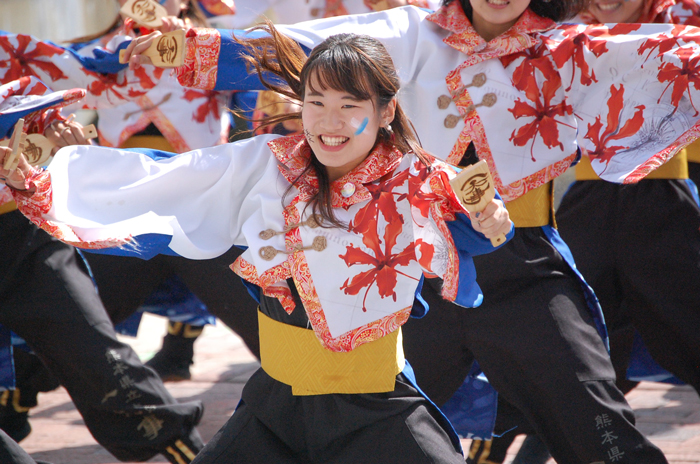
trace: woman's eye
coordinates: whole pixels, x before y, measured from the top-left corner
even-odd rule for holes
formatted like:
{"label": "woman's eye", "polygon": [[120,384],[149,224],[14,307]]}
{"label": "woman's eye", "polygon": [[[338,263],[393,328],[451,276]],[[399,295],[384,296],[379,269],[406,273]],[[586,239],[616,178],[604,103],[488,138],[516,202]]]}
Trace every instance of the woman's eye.
{"label": "woman's eye", "polygon": [[315,106],[322,106],[322,103],[318,101],[308,101],[310,102],[306,102],[309,104]]}

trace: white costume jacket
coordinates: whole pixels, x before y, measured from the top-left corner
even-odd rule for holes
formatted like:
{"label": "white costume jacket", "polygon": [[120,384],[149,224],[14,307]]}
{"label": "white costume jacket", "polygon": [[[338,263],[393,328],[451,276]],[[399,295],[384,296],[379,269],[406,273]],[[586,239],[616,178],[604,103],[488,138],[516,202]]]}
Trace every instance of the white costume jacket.
{"label": "white costume jacket", "polygon": [[87,89],[86,98],[67,109],[96,109],[100,120],[98,129],[101,146],[120,146],[131,136],[140,132],[153,122],[177,153],[224,143],[228,137],[229,121],[223,114],[231,93],[225,93],[183,88],[170,71],[152,67],[142,67],[133,71],[118,63],[118,52],[127,46],[134,35],[128,26],[134,24],[127,20],[124,27],[101,40],[70,49],[26,35],[0,32],[0,83],[6,83],[23,76],[36,76],[55,91],[76,88]]}
{"label": "white costume jacket", "polygon": [[[46,171],[39,172],[34,180],[37,190],[30,198],[15,192],[15,200],[24,214],[55,237],[82,248],[120,247],[121,251],[147,255],[155,250],[195,259],[213,258],[235,245],[249,248],[231,267],[246,280],[259,286],[266,295],[277,297],[289,312],[295,307],[286,280],[293,279],[314,330],[322,344],[333,351],[348,351],[394,331],[407,320],[423,273],[444,279],[443,296],[466,306],[477,306],[482,301],[470,256],[494,250],[488,239],[473,230],[448,182],[455,170],[436,160],[429,171],[414,155],[403,155],[392,146],[379,145],[360,166],[332,184],[334,210],[338,219],[349,225],[348,229],[319,227],[306,205],[317,186],[316,176],[306,172],[290,190],[291,182],[301,175],[308,162],[311,150],[303,137],[260,136],[248,140],[163,158],[163,152],[117,150],[103,147],[78,146],[62,148]],[[445,221],[463,222],[460,236],[454,240]]]}
{"label": "white costume jacket", "polygon": [[[508,202],[562,174],[579,157],[579,148],[585,149],[591,157],[594,169],[603,179],[616,182],[635,182],[672,157],[678,150],[698,137],[700,90],[691,81],[699,76],[700,29],[673,25],[558,25],[527,10],[510,30],[487,43],[475,31],[456,0],[434,13],[410,6],[370,14],[323,19],[278,28],[309,49],[330,35],[345,32],[370,34],[382,41],[391,55],[401,79],[400,102],[415,125],[424,147],[434,155],[453,164],[458,163],[472,141],[480,158],[486,159],[500,192]],[[200,28],[189,32],[186,66],[178,69],[182,85],[204,88],[223,89],[250,88],[258,78],[249,77],[228,32]]]}

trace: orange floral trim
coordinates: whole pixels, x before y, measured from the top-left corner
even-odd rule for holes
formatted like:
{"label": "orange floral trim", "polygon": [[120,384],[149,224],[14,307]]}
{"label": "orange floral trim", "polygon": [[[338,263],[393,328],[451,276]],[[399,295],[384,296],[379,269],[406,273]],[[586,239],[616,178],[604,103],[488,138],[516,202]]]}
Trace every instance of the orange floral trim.
{"label": "orange floral trim", "polygon": [[466,55],[467,59],[460,68],[473,65],[486,60],[519,52],[536,45],[538,41],[529,34],[550,30],[556,27],[556,23],[549,19],[538,16],[528,8],[511,28],[488,43],[477,33],[458,2],[452,2],[427,17],[428,20],[453,33],[442,41],[443,42]]}
{"label": "orange floral trim", "polygon": [[[294,282],[312,327],[318,339],[327,349],[338,352],[350,351],[365,343],[378,339],[398,329],[409,318],[411,307],[404,308],[379,320],[361,326],[334,338],[331,333],[303,251],[297,251],[289,254],[287,260],[274,272],[266,271],[264,276],[257,277],[255,270],[244,268],[250,265],[239,258],[235,264],[234,269],[238,274],[254,283],[268,284],[263,291],[272,297],[272,290],[289,312],[284,301],[287,297],[287,291],[269,284],[291,276]],[[280,171],[289,182],[296,181],[299,193],[284,210],[285,225],[297,224],[301,220],[297,205],[311,197],[318,190],[318,180],[313,172],[304,172],[311,155],[310,147],[303,134],[279,138],[268,143],[272,152],[281,164]],[[368,156],[362,164],[333,184],[333,207],[341,207],[370,199],[371,195],[364,185],[372,182],[394,171],[401,163],[403,155],[392,146],[380,145]],[[285,235],[285,247],[290,251],[302,244],[299,228],[292,228]],[[341,196],[339,191],[346,182],[352,182],[356,187],[355,193],[350,200]]]}
{"label": "orange floral trim", "polygon": [[221,37],[219,33],[216,29],[203,28],[188,30],[186,36],[186,43],[185,60],[183,66],[176,68],[176,74],[180,83],[183,87],[188,87],[211,90],[215,88],[218,70],[218,61],[221,44]]}
{"label": "orange floral trim", "polygon": [[230,265],[231,270],[247,281],[261,287],[263,293],[267,296],[278,298],[287,313],[291,314],[295,307],[295,303],[290,289],[285,287],[274,284],[284,281],[289,277],[289,270],[283,265],[274,267],[274,268],[265,272],[262,277],[258,275],[256,267],[241,256],[237,258],[235,262]]}
{"label": "orange floral trim", "polygon": [[305,307],[309,320],[318,339],[327,349],[337,352],[346,352],[351,351],[361,345],[378,339],[396,330],[405,323],[410,314],[412,307],[408,307],[386,316],[379,320],[369,323],[345,333],[336,338],[332,337],[322,308],[303,252],[296,252],[293,257],[293,276],[297,289]]}
{"label": "orange floral trim", "polygon": [[454,301],[457,297],[459,284],[459,259],[455,244],[445,220],[454,220],[454,211],[464,211],[451,188],[449,182],[445,173],[438,171],[430,175],[429,183],[431,190],[446,200],[442,202],[432,202],[430,210],[431,216],[442,236],[447,242],[448,263],[443,278],[442,296],[449,301]]}
{"label": "orange floral trim", "polygon": [[[138,133],[144,130],[150,124],[150,120],[147,116],[142,113],[136,122],[127,126],[123,129],[119,135],[117,147],[121,147],[124,143],[127,140],[133,135]],[[113,146],[104,138],[98,128],[98,134],[100,134],[100,145],[109,146]]]}
{"label": "orange floral trim", "polygon": [[27,180],[27,186],[33,186],[36,190],[31,196],[21,191],[12,190],[13,197],[20,211],[36,225],[54,237],[70,245],[85,249],[101,249],[122,246],[131,241],[132,236],[98,241],[86,241],[77,235],[74,230],[67,225],[46,220],[44,216],[52,209],[52,186],[49,172],[44,170],[36,170]]}
{"label": "orange floral trim", "polygon": [[[403,154],[391,145],[379,144],[375,148],[360,165],[344,176],[334,181],[331,187],[332,207],[344,207],[368,200],[372,197],[365,185],[375,181],[396,169],[402,161]],[[309,163],[311,155],[311,149],[304,135],[298,134],[293,136],[279,138],[269,142],[268,145],[274,155],[282,165],[280,171],[287,181],[291,183],[296,180],[296,186],[300,192],[299,201],[308,201],[318,190],[318,180],[313,170],[304,172]],[[342,197],[341,191],[347,183],[352,183],[355,187],[355,193],[349,198]]]}

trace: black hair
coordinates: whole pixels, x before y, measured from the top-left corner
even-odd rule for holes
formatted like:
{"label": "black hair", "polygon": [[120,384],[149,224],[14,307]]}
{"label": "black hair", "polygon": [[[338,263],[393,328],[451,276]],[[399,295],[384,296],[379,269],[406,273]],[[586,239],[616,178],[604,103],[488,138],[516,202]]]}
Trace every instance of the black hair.
{"label": "black hair", "polygon": [[[271,22],[256,27],[269,33],[269,37],[248,40],[236,39],[246,47],[247,53],[244,58],[254,68],[265,87],[301,104],[307,89],[312,75],[321,90],[332,89],[350,93],[359,100],[373,100],[381,112],[397,95],[400,84],[392,59],[381,42],[369,36],[348,33],[331,36],[315,47],[307,58],[301,47],[294,41],[279,33]],[[389,123],[392,129],[382,128],[378,131],[376,143],[384,142],[392,144],[403,153],[414,152],[428,167],[429,163],[411,123],[397,102],[393,120]],[[320,215],[322,225],[345,226],[334,217],[331,199],[330,179],[324,166],[312,155],[306,170],[314,169],[319,182],[319,193],[309,202],[314,214]],[[301,112],[264,117],[261,126],[280,123],[286,120],[301,118]],[[283,81],[270,79],[266,72],[274,74]]]}

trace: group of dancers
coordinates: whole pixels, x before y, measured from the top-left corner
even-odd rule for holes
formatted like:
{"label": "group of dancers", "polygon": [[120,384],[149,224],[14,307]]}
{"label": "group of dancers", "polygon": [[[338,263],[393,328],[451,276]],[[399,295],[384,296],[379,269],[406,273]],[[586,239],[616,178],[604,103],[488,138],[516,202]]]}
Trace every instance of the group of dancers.
{"label": "group of dancers", "polygon": [[[529,433],[557,463],[666,463],[663,453],[637,430],[622,381],[635,343],[643,345],[663,369],[699,391],[698,276],[700,269],[700,211],[687,166],[700,130],[699,92],[690,81],[700,49],[694,2],[596,2],[553,0],[444,0],[435,11],[411,6],[285,25],[267,23],[249,30],[219,30],[166,20],[164,29],[113,42],[95,55],[80,54],[18,34],[1,36],[8,59],[34,51],[35,57],[5,71],[4,83],[40,79],[44,88],[63,92],[59,105],[119,106],[131,97],[147,119],[133,133],[153,123],[163,136],[169,132],[158,107],[205,97],[220,101],[232,92],[273,91],[291,103],[292,110],[254,121],[262,127],[300,120],[303,133],[259,135],[232,143],[176,149],[85,145],[82,128],[55,109],[35,110],[24,129],[47,134],[60,148],[46,170],[31,166],[24,155],[12,166],[13,148],[0,148],[0,177],[19,210],[0,215],[1,233],[15,240],[2,259],[12,264],[1,288],[17,305],[0,304],[0,323],[17,332],[68,390],[96,439],[120,459],[146,459],[160,452],[173,462],[465,462],[502,462],[514,434]],[[148,270],[124,286],[144,289],[118,312],[128,317],[163,279],[192,266],[208,285],[182,279],[215,315],[241,335],[261,361],[231,419],[205,446],[195,431],[202,405],[174,403],[156,376],[115,339],[102,287],[109,287],[109,269],[150,266],[167,270],[150,279]],[[498,395],[496,419],[463,455],[456,430],[440,408],[481,371]],[[451,181],[475,162],[485,160],[499,195],[479,214],[469,213]],[[82,324],[95,334],[94,349],[74,349],[43,336],[42,324],[18,311],[29,304],[45,308],[52,297],[52,324]],[[170,74],[152,66],[146,52],[167,30],[186,27],[184,64]],[[105,254],[105,284],[96,278],[105,311],[74,247]],[[578,178],[554,216],[551,182],[575,164]],[[184,91],[153,101],[147,92],[167,81]],[[54,286],[37,284],[43,271],[71,273]],[[52,292],[61,292],[74,315],[69,321]],[[113,413],[117,425],[101,429],[99,414]],[[200,109],[166,115],[195,121]],[[130,360],[128,382],[113,369]],[[33,463],[10,442],[17,463]],[[488,240],[503,233],[509,241],[496,247]],[[127,68],[113,62],[123,49]],[[470,196],[484,193],[474,184]]]}

